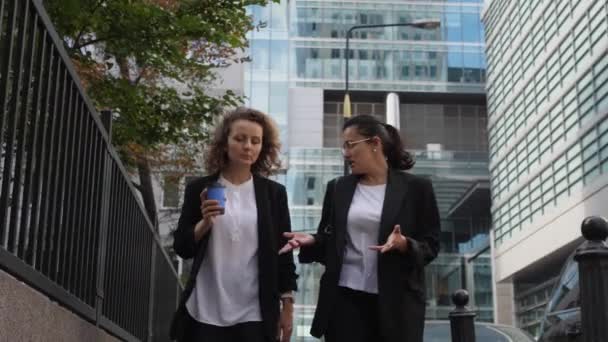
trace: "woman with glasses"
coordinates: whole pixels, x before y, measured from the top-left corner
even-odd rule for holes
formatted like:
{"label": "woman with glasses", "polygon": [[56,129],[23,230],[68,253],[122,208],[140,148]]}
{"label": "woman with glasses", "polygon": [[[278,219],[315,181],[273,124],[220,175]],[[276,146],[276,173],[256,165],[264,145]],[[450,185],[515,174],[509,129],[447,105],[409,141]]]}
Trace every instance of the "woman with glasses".
{"label": "woman with glasses", "polygon": [[325,272],[321,278],[318,302],[310,334],[316,337],[324,336],[327,342],[422,342],[425,314],[424,267],[436,257],[439,249],[440,220],[433,189],[430,180],[404,172],[414,165],[411,155],[405,151],[399,132],[393,127],[380,122],[372,116],[360,115],[349,119],[343,126],[343,154],[353,173],[333,180],[328,183],[323,205],[322,216],[317,233],[312,235],[298,232],[283,234],[290,239],[280,253],[300,248],[299,259],[301,263],[319,262],[325,265]]}

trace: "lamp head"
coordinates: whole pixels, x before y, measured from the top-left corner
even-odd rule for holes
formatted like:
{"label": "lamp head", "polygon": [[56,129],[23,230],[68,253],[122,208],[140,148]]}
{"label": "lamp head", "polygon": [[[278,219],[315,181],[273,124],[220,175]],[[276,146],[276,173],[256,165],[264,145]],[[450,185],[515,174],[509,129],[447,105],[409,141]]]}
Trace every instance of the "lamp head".
{"label": "lamp head", "polygon": [[440,21],[438,20],[417,20],[419,21],[414,21],[411,26],[422,29],[435,29],[440,27]]}

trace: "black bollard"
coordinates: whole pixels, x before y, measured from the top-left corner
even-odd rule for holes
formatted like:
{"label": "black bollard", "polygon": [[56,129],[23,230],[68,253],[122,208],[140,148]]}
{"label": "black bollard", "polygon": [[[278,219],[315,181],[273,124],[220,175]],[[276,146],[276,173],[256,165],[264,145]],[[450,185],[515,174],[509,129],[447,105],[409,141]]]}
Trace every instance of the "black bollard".
{"label": "black bollard", "polygon": [[583,222],[581,228],[582,234],[587,241],[582,244],[577,250],[574,259],[579,263],[579,279],[580,294],[582,342],[601,342],[608,341],[608,246],[605,241],[608,236],[608,222],[602,217],[591,216],[586,218]]}
{"label": "black bollard", "polygon": [[474,322],[476,314],[465,306],[469,303],[469,295],[467,291],[463,289],[455,291],[452,295],[452,300],[456,307],[449,315],[451,330],[451,334],[452,342],[475,342],[475,335]]}

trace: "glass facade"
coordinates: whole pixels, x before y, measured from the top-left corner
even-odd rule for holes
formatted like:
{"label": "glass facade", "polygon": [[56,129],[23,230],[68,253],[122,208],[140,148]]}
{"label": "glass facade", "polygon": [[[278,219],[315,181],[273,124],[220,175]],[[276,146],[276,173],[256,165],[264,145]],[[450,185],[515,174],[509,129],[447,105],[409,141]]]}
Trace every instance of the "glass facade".
{"label": "glass facade", "polygon": [[354,25],[408,23],[423,20],[435,20],[441,23],[440,28],[429,30],[418,29],[410,27],[395,27],[358,29],[352,32],[349,56],[350,89],[398,91],[455,92],[484,92],[485,74],[485,63],[483,51],[483,30],[480,20],[480,1],[464,2],[449,2],[419,1],[400,3],[385,1],[341,1],[333,0],[317,1],[299,0],[293,2],[291,28],[293,57],[290,77],[297,86],[322,87],[326,89],[340,89],[344,88],[345,64],[345,39],[347,30]]}
{"label": "glass facade", "polygon": [[[518,2],[512,1],[492,2],[486,15],[488,52],[488,100],[489,132],[494,224],[496,228],[496,246],[501,245],[553,207],[558,206],[561,200],[580,192],[583,187],[608,172],[608,123],[605,118],[608,110],[608,14],[606,1],[579,2],[567,0],[554,1]],[[514,20],[505,20],[502,10],[512,13]]]}
{"label": "glass facade", "polygon": [[[288,156],[289,167],[286,174],[285,184],[288,192],[292,225],[292,230],[316,233],[321,216],[322,205],[327,182],[343,174],[343,164],[340,149],[306,148],[291,147]],[[296,263],[299,276],[298,281],[299,290],[296,294],[296,302],[294,316],[294,329],[292,341],[318,341],[309,335],[318,295],[320,278],[324,270],[323,266],[319,264],[302,264]]]}
{"label": "glass facade", "polygon": [[287,138],[288,97],[289,79],[289,61],[290,51],[289,44],[288,5],[285,0],[280,3],[272,3],[265,7],[255,6],[249,7],[248,11],[257,27],[248,34],[249,44],[248,55],[250,62],[245,64],[244,87],[244,92],[246,96],[246,105],[270,114],[279,126],[281,133],[281,140],[286,146]]}
{"label": "glass facade", "polygon": [[[345,34],[352,25],[404,23],[420,20],[439,20],[441,27],[433,30],[424,30],[407,27],[355,30],[350,43],[349,86],[354,92],[384,95],[389,91],[406,94],[400,107],[401,131],[417,161],[412,172],[432,179],[442,219],[441,254],[427,269],[427,318],[432,319],[446,319],[453,306],[450,302],[450,293],[465,286],[472,294],[471,305],[478,310],[478,320],[489,321],[493,319],[491,264],[488,250],[490,223],[489,211],[483,215],[453,214],[458,202],[477,181],[489,179],[488,166],[487,117],[484,98],[486,74],[483,39],[484,33],[480,18],[482,1],[387,1],[297,0],[286,1],[263,8],[251,7],[250,12],[256,22],[263,22],[263,27],[250,32],[249,62],[245,68],[245,84],[246,104],[267,112],[277,120],[283,133],[285,172],[277,178],[287,186],[293,230],[315,232],[319,221],[326,182],[344,173],[340,147],[343,103],[329,98],[344,89],[345,67]],[[290,118],[291,89],[316,88],[323,90],[324,98],[318,99],[324,112],[317,116],[322,136],[317,147],[288,146],[287,128]],[[298,265],[299,280],[294,327],[293,341],[315,340],[308,335],[316,303],[320,276],[323,271],[322,265]],[[362,101],[353,93],[353,114],[373,114],[383,121],[386,109],[382,99],[375,101]],[[410,94],[431,94],[432,99],[414,101]],[[489,209],[489,194],[484,203]]]}

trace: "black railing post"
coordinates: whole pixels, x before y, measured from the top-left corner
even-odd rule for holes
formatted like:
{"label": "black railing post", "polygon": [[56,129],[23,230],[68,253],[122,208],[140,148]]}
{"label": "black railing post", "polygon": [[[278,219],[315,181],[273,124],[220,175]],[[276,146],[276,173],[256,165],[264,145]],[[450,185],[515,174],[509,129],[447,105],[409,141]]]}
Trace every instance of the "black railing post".
{"label": "black railing post", "polygon": [[606,308],[608,307],[608,246],[605,241],[608,236],[608,222],[602,217],[591,216],[586,218],[582,223],[581,231],[583,236],[587,241],[580,246],[576,251],[574,258],[579,264],[579,275],[581,318],[581,323],[583,342],[597,342],[608,341],[608,312]]}
{"label": "black railing post", "polygon": [[103,125],[106,130],[108,137],[108,138],[111,143],[112,131],[112,111],[110,110],[102,110],[100,113],[100,118]]}
{"label": "black railing post", "polygon": [[156,289],[156,273],[157,253],[156,240],[152,238],[152,242],[149,248],[152,248],[151,255],[151,267],[150,284],[148,314],[148,341],[150,342],[155,340],[154,333],[154,315],[156,308],[155,309]]}
{"label": "black railing post", "polygon": [[96,313],[96,325],[99,327],[103,313],[103,306],[105,295],[105,278],[107,247],[107,237],[109,229],[110,199],[110,195],[112,191],[112,170],[111,166],[112,160],[105,148],[102,148],[103,153],[101,170],[103,179],[102,178],[100,218],[98,242],[98,253],[97,268],[95,305]]}
{"label": "black railing post", "polygon": [[451,330],[451,342],[475,342],[475,337],[474,322],[476,314],[465,306],[469,303],[469,295],[467,291],[463,289],[461,289],[454,292],[452,296],[452,300],[456,307],[449,315]]}

